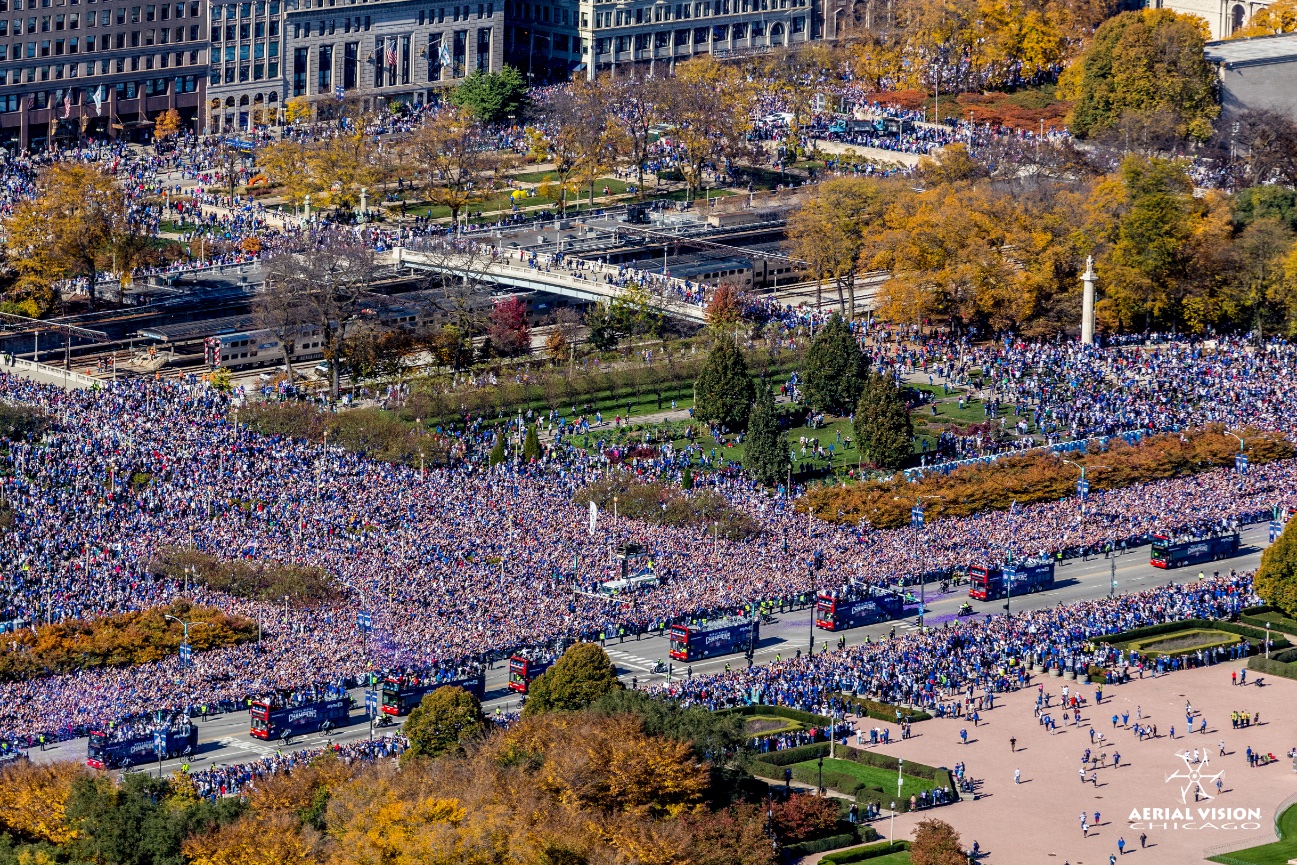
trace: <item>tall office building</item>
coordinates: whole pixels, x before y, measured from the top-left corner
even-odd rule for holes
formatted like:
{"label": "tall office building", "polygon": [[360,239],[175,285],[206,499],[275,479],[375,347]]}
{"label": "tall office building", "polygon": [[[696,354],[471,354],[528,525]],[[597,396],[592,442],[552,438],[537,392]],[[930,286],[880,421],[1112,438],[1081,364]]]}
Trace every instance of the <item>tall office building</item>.
{"label": "tall office building", "polygon": [[286,25],[289,49],[286,72],[288,97],[305,97],[320,108],[332,100],[358,96],[367,110],[377,103],[397,101],[419,104],[429,100],[438,89],[452,85],[474,71],[497,72],[503,65],[504,8],[502,2],[414,2],[398,0],[358,3],[353,0],[301,0],[301,8],[289,8]]}
{"label": "tall office building", "polygon": [[284,96],[284,41],[287,0],[257,0],[257,2],[212,2],[210,9],[211,58],[208,91],[209,128],[215,132],[247,129],[250,124],[265,125],[280,122]]}
{"label": "tall office building", "polygon": [[135,0],[0,0],[0,142],[22,149],[45,145],[51,141],[74,141],[84,133],[145,138],[154,118],[164,110],[175,108],[190,129],[202,127],[202,106],[207,82],[208,42],[206,0],[146,4]]}
{"label": "tall office building", "polygon": [[545,74],[554,79],[574,73],[593,78],[596,74],[628,72],[634,67],[653,72],[701,53],[730,56],[792,45],[823,37],[821,0],[692,0],[683,3],[664,0],[569,0],[536,3],[528,0],[506,0],[506,50],[508,61],[534,76]]}

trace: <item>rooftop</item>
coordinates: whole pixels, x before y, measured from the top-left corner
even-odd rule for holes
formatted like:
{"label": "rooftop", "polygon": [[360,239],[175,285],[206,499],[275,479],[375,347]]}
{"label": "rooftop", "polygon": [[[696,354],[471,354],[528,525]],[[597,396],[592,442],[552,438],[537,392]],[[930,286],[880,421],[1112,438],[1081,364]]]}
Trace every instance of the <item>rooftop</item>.
{"label": "rooftop", "polygon": [[1208,61],[1223,64],[1228,68],[1269,63],[1297,61],[1297,32],[1279,35],[1225,40],[1207,43],[1205,47],[1205,54]]}

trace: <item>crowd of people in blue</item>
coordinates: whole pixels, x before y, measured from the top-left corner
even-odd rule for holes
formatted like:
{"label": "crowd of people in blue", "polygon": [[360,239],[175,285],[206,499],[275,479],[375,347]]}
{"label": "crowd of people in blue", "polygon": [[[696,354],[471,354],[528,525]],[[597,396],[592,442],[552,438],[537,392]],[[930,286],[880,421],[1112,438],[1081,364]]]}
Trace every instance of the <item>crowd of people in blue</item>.
{"label": "crowd of people in blue", "polygon": [[[453,464],[422,471],[369,459],[320,442],[261,436],[235,420],[239,400],[194,380],[116,382],[97,390],[72,392],[0,375],[0,399],[46,410],[55,427],[39,441],[13,442],[5,454],[3,495],[21,541],[0,551],[5,574],[0,621],[13,628],[155,606],[183,594],[184,584],[155,574],[149,563],[159,549],[183,545],[221,556],[318,565],[345,591],[346,600],[312,609],[242,600],[190,585],[190,597],[257,620],[263,631],[258,642],[138,666],[97,669],[0,683],[0,730],[9,742],[61,737],[162,708],[190,708],[325,683],[357,683],[375,669],[450,667],[522,647],[659,628],[669,621],[806,596],[808,585],[894,584],[902,577],[1007,557],[1066,553],[1143,541],[1152,531],[1227,529],[1295,505],[1297,466],[1292,460],[1254,466],[1242,479],[1230,469],[1092,494],[1083,511],[1074,498],[934,522],[918,530],[833,526],[794,512],[787,496],[756,487],[739,474],[701,473],[697,486],[719,491],[761,526],[754,539],[728,540],[601,515],[594,531],[571,495],[612,468],[560,439],[538,463],[487,465],[497,431],[479,418],[457,433]],[[1019,668],[1001,665],[1031,649],[1040,662],[1075,668],[1094,658],[1089,636],[1183,615],[1226,615],[1251,600],[1245,577],[1230,577],[1199,586],[1175,587],[947,629],[826,659],[787,659],[768,667],[671,684],[668,694],[717,705],[750,698],[800,705],[821,703],[842,689],[923,705],[939,702],[943,681],[1011,686]],[[1289,428],[1277,405],[1257,395],[1285,380],[1295,356],[1286,345],[1253,354],[1227,341],[1208,347],[1084,350],[1013,342],[993,350],[953,342],[944,355],[928,344],[924,355],[879,354],[880,367],[959,376],[960,365],[977,361],[989,382],[1041,411],[1069,412],[1067,434],[1104,430],[1134,416],[1151,427],[1212,421]],[[625,600],[571,595],[573,577],[582,584],[618,576],[607,545],[627,540],[642,543],[663,583]],[[1132,384],[1100,403],[1108,413],[1078,413],[1090,390],[1108,388],[1098,370],[1127,370]],[[994,634],[1005,643],[965,663],[963,645],[979,647]],[[371,612],[375,631],[364,640],[355,625],[359,611]],[[678,466],[660,468],[678,482]]]}

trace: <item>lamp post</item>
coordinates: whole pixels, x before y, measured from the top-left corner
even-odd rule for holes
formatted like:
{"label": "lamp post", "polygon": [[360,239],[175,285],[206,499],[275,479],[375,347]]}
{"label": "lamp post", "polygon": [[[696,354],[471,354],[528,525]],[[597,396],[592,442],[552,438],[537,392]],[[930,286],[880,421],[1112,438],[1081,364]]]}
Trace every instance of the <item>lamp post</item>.
{"label": "lamp post", "polygon": [[894,826],[896,810],[897,805],[895,799],[891,803],[891,815],[889,833],[889,844],[894,843]]}
{"label": "lamp post", "polygon": [[[1077,494],[1079,501],[1079,529],[1083,531],[1084,521],[1084,505],[1088,498],[1089,482],[1086,477],[1087,466],[1065,458],[1061,461],[1080,469],[1080,477],[1077,484]],[[1110,468],[1108,466],[1096,465],[1087,468],[1098,470]],[[1083,560],[1086,558],[1083,553]]]}
{"label": "lamp post", "polygon": [[1246,475],[1249,464],[1249,460],[1245,452],[1245,442],[1243,437],[1233,432],[1227,430],[1226,434],[1231,436],[1237,439],[1239,443],[1239,449],[1235,457],[1235,464],[1236,472],[1239,477],[1239,486],[1242,487],[1244,476]]}
{"label": "lamp post", "polygon": [[822,754],[818,759],[818,792],[820,796],[824,796],[824,789],[822,780],[823,766],[824,759]]}
{"label": "lamp post", "polygon": [[[917,495],[911,511],[911,526],[914,530],[916,562],[921,561],[921,538],[920,533],[925,521],[923,503],[927,500],[944,498],[942,495]],[[920,594],[920,602],[918,620],[919,626],[922,630],[926,609],[926,578],[921,564],[919,570]],[[894,500],[901,501],[898,496]]]}
{"label": "lamp post", "polygon": [[1268,620],[1265,624],[1266,637],[1265,638],[1266,642],[1265,647],[1265,658],[1270,659],[1270,632],[1271,624]]}
{"label": "lamp post", "polygon": [[183,643],[181,649],[181,656],[182,664],[188,665],[191,661],[189,638],[189,627],[192,625],[208,625],[209,623],[201,621],[185,621],[169,614],[164,614],[164,618],[170,620],[175,621],[181,624],[183,629]]}

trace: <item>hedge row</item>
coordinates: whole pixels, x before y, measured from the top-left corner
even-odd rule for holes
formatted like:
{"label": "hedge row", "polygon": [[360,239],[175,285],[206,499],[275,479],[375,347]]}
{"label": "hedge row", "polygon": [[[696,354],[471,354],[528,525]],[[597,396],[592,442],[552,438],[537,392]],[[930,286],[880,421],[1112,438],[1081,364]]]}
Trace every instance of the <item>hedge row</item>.
{"label": "hedge row", "polygon": [[[754,763],[771,767],[770,776],[782,781],[782,773],[772,770],[828,756],[830,751],[828,743],[817,743],[783,750],[754,755]],[[898,771],[898,759],[889,755],[847,747],[834,750],[836,758],[884,769],[893,772]],[[871,796],[861,794],[878,790],[879,799],[887,795],[886,791],[863,784],[855,777],[831,771],[824,772],[825,786],[859,797],[857,801],[867,801]],[[943,767],[933,767],[914,762],[907,762],[904,768],[905,774],[931,781],[934,787],[948,787],[955,798],[959,798],[957,786],[949,770]],[[793,777],[800,782],[814,785],[818,783],[819,769],[810,770],[806,767],[793,767]],[[908,800],[898,803],[902,810],[908,810]]]}
{"label": "hedge row", "polygon": [[[1264,628],[1258,628],[1250,625],[1220,620],[1190,619],[1148,626],[1101,637],[1100,641],[1109,644],[1115,644],[1160,635],[1198,628],[1213,629],[1241,635],[1255,642],[1263,642],[1266,636]],[[1287,638],[1272,631],[1270,636],[1273,642],[1272,650],[1289,648],[1293,645]]]}
{"label": "hedge row", "polygon": [[316,603],[340,597],[340,592],[330,581],[324,568],[301,566],[267,560],[227,559],[189,547],[165,547],[156,551],[149,565],[151,572],[178,581],[188,581],[240,598],[277,602],[287,596],[295,602]]}
{"label": "hedge row", "polygon": [[748,514],[736,508],[722,495],[714,490],[701,490],[688,494],[677,487],[658,482],[641,482],[631,472],[609,472],[601,479],[584,486],[574,494],[573,501],[581,507],[593,502],[600,510],[612,512],[615,504],[617,512],[621,517],[641,520],[653,524],[673,526],[692,526],[708,530],[714,525],[717,534],[730,540],[741,540],[760,534],[760,525]]}
{"label": "hedge row", "polygon": [[1292,635],[1297,635],[1297,621],[1287,616],[1283,611],[1271,606],[1265,605],[1244,609],[1240,617],[1241,622],[1264,629],[1268,622],[1273,629]]}
{"label": "hedge row", "polygon": [[923,711],[865,699],[854,695],[842,694],[842,699],[847,703],[857,709],[857,713],[871,718],[895,723],[897,719],[898,710],[902,719],[907,719],[911,722],[917,722],[929,720],[933,716]]}
{"label": "hedge row", "polygon": [[873,827],[861,825],[855,832],[834,835],[814,840],[800,842],[788,845],[783,848],[786,854],[792,859],[847,847],[862,843],[868,843],[877,840],[879,834]]}
{"label": "hedge row", "polygon": [[757,704],[718,710],[713,714],[724,716],[729,715],[745,716],[762,715],[769,715],[786,718],[805,724],[813,726],[828,726],[831,722],[830,718],[790,707]]}
{"label": "hedge row", "polygon": [[169,606],[87,619],[72,619],[56,624],[15,631],[0,644],[0,682],[64,673],[89,668],[135,665],[154,662],[178,653],[183,639],[183,627],[166,619],[167,615],[203,625],[190,625],[190,644],[195,652],[234,645],[256,639],[258,632],[257,623],[244,617],[228,615],[216,608],[190,605],[187,601],[176,601]]}
{"label": "hedge row", "polygon": [[1288,662],[1286,663],[1275,659],[1272,652],[1272,657],[1268,659],[1260,655],[1252,656],[1248,661],[1247,668],[1256,672],[1297,680],[1297,663]]}
{"label": "hedge row", "polygon": [[829,854],[821,858],[820,862],[829,865],[846,865],[905,851],[910,847],[909,842],[900,841],[898,842],[886,842],[868,847],[842,851],[838,853]]}
{"label": "hedge row", "polygon": [[[1051,452],[1039,452],[962,467],[947,474],[929,474],[912,484],[898,474],[892,480],[843,486],[839,485],[818,487],[796,502],[802,513],[811,507],[827,521],[854,524],[865,522],[876,528],[898,528],[909,524],[911,505],[916,495],[935,497],[927,506],[930,520],[971,515],[986,509],[1008,510],[1016,500],[1018,506],[1062,499],[1075,494],[1077,473]],[[1091,490],[1119,489],[1136,484],[1189,475],[1234,464],[1238,441],[1225,433],[1223,426],[1214,425],[1188,433],[1147,436],[1134,446],[1114,438],[1105,449],[1092,453],[1105,468],[1090,475]],[[1251,462],[1255,465],[1293,457],[1293,445],[1282,434],[1251,429],[1244,433]],[[1089,456],[1079,456],[1076,461],[1085,462]]]}

